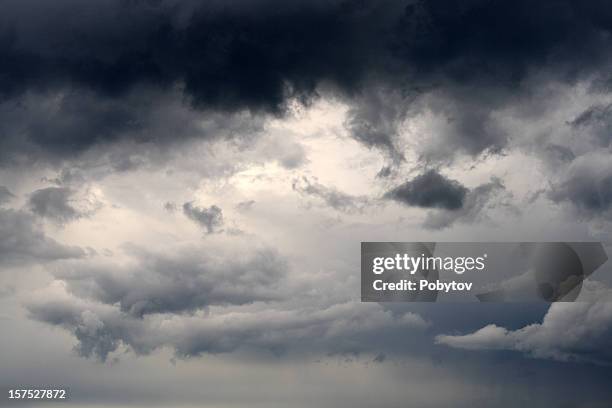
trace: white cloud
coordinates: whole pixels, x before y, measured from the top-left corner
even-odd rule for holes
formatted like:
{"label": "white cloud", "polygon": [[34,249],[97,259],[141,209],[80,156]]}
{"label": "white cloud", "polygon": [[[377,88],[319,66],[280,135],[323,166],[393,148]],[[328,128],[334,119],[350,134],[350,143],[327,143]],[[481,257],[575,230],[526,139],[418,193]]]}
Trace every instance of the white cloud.
{"label": "white cloud", "polygon": [[535,323],[516,330],[511,330],[492,324],[486,326],[472,333],[461,335],[436,335],[436,343],[456,348],[470,350],[509,350],[518,351],[535,358],[551,359],[561,361],[577,361],[607,364],[612,363],[612,355],[608,346],[612,340],[612,293],[608,291],[604,296],[599,296],[597,301],[583,301],[590,300],[588,295],[575,303],[564,302],[552,303],[541,323]]}

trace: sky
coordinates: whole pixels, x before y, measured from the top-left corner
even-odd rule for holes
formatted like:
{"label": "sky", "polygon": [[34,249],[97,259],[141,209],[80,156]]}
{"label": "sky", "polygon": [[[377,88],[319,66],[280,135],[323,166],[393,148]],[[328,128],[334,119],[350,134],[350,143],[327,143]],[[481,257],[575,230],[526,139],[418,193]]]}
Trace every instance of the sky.
{"label": "sky", "polygon": [[360,241],[602,241],[609,254],[612,219],[612,7],[607,2],[559,0],[525,1],[294,1],[56,0],[0,0],[0,265],[0,386],[5,398],[8,388],[68,388],[69,400],[58,404],[77,407],[455,407],[609,407],[612,396],[608,381],[612,374],[612,272],[608,265],[587,278],[576,303],[360,303]]}

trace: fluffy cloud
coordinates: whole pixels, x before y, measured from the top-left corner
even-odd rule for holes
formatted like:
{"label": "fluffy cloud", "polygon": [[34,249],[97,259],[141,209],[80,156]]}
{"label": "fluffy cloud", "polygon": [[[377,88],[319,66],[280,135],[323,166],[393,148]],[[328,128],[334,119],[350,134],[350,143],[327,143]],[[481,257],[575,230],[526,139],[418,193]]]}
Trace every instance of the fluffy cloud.
{"label": "fluffy cloud", "polygon": [[435,338],[437,343],[456,348],[471,350],[512,350],[521,352],[536,358],[552,359],[562,361],[579,361],[606,364],[612,364],[612,355],[609,351],[607,346],[612,338],[612,304],[609,290],[605,297],[599,297],[597,301],[583,302],[558,302],[551,305],[542,322],[532,324],[516,330],[509,330],[494,324],[488,325],[472,333],[461,335],[439,335]]}

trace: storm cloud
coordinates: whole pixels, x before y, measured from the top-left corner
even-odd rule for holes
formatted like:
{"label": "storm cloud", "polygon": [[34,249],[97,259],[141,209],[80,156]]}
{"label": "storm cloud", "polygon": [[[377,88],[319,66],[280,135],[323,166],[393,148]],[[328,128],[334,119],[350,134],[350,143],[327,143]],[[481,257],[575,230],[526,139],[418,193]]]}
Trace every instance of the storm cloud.
{"label": "storm cloud", "polygon": [[[609,364],[611,314],[606,302],[544,305],[524,304],[380,304],[359,302],[359,241],[430,241],[529,240],[597,241],[607,239],[612,214],[612,163],[610,152],[612,8],[606,1],[396,0],[294,0],[179,1],[175,0],[3,0],[0,21],[0,153],[0,191],[0,318],[7,335],[0,337],[0,388],[53,384],[69,386],[75,404],[131,406],[139,404],[241,406],[396,406],[525,406],[608,406],[610,368],[589,363]],[[93,365],[67,355],[73,345],[78,356],[109,362]],[[592,279],[610,279],[601,271]]]}
{"label": "storm cloud", "polygon": [[[35,105],[26,98],[44,98],[49,104],[29,125],[24,137],[16,138],[14,122],[2,120],[4,161],[10,152],[44,155],[49,149],[61,157],[102,143],[148,136],[156,107],[150,104],[134,105],[124,98],[145,89],[164,93],[178,88],[190,106],[199,111],[250,112],[281,115],[287,111],[287,101],[296,100],[306,104],[329,91],[355,105],[347,124],[354,136],[368,146],[380,147],[396,160],[404,156],[394,140],[398,125],[404,118],[413,95],[448,88],[446,107],[452,106],[460,138],[455,140],[465,151],[473,154],[501,148],[506,142],[490,122],[490,112],[513,102],[522,82],[533,72],[546,71],[548,77],[569,83],[577,78],[600,74],[608,60],[612,17],[605,2],[556,1],[504,3],[478,0],[460,4],[446,1],[393,1],[377,4],[360,1],[300,2],[287,3],[269,0],[228,4],[162,1],[154,2],[113,1],[89,4],[66,0],[49,4],[37,0],[5,2],[2,16],[0,86],[3,116]],[[388,93],[397,95],[392,105],[380,105]],[[470,95],[480,95],[467,105],[454,104]],[[190,132],[178,131],[172,138],[182,139]],[[377,89],[393,90],[377,95]],[[67,24],[65,15],[73,16]]]}

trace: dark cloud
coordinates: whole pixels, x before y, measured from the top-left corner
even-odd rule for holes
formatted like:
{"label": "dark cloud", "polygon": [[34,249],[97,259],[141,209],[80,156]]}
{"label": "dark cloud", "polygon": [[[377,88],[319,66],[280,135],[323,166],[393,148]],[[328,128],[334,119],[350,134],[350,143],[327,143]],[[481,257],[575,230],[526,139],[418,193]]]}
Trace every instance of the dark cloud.
{"label": "dark cloud", "polygon": [[169,254],[151,252],[138,247],[128,246],[128,253],[132,259],[132,266],[124,267],[116,264],[98,263],[92,261],[65,263],[60,270],[55,273],[56,277],[66,283],[68,290],[83,298],[90,299],[110,305],[119,305],[122,312],[138,317],[155,313],[177,313],[192,312],[213,305],[240,305],[261,301],[267,301],[279,298],[283,294],[278,290],[287,272],[287,262],[273,250],[267,249],[246,251],[238,257],[222,258],[220,250],[212,248],[180,248]]}
{"label": "dark cloud", "polygon": [[387,153],[395,164],[406,159],[396,144],[398,128],[407,115],[407,108],[411,101],[405,96],[398,93],[381,89],[369,89],[355,100],[352,107],[348,112],[348,116],[345,125],[355,139],[369,147],[376,147]]}
{"label": "dark cloud", "polygon": [[[549,0],[536,3],[524,0],[513,2],[479,0],[457,3],[444,0],[373,3],[364,1],[292,2],[265,0],[254,2],[226,2],[114,1],[90,4],[67,0],[55,2],[5,1],[0,26],[5,27],[0,33],[0,91],[4,114],[33,108],[27,97],[51,95],[48,106],[41,105],[38,120],[25,121],[26,138],[3,120],[3,151],[41,155],[49,149],[62,157],[96,144],[147,135],[155,105],[147,104],[125,106],[124,98],[141,88],[165,91],[178,88],[192,107],[206,111],[285,113],[288,98],[307,102],[330,90],[354,104],[347,123],[354,136],[366,145],[380,147],[397,160],[403,156],[393,138],[413,95],[437,89],[454,90],[444,97],[452,101],[475,100],[470,110],[450,109],[462,150],[471,154],[502,148],[507,139],[496,130],[489,112],[512,102],[530,73],[541,71],[566,83],[604,70],[608,61],[612,15],[605,1]],[[391,103],[382,103],[389,94],[397,95]],[[490,89],[489,97],[483,98],[482,89]],[[186,132],[177,132],[172,138],[180,139]],[[380,95],[376,89],[391,89]]]}
{"label": "dark cloud", "polygon": [[425,208],[437,208],[449,210],[458,210],[463,207],[465,198],[469,190],[457,181],[449,179],[439,173],[435,170],[430,170],[391,190],[385,194],[385,197],[409,206],[415,206]]}
{"label": "dark cloud", "polygon": [[327,206],[339,211],[350,212],[360,211],[373,202],[368,197],[362,196],[355,196],[347,194],[334,188],[323,185],[316,181],[312,181],[306,177],[302,177],[293,181],[292,186],[293,190],[304,196],[308,196],[316,198],[320,200]]}
{"label": "dark cloud", "polygon": [[511,205],[504,201],[497,200],[501,194],[506,191],[505,187],[500,179],[494,178],[489,182],[478,186],[468,191],[465,196],[463,204],[461,208],[454,210],[439,209],[430,211],[427,215],[424,226],[431,229],[441,229],[449,227],[456,222],[471,223],[479,221],[488,218],[486,209],[498,206],[508,207],[513,210],[516,210]]}
{"label": "dark cloud", "polygon": [[61,259],[76,258],[80,258],[86,256],[85,251],[78,247],[63,245],[52,239],[47,237],[36,221],[35,217],[22,211],[0,209],[0,264],[15,264],[42,263]]}
{"label": "dark cloud", "polygon": [[[116,171],[128,170],[152,161],[160,161],[169,155],[168,146],[198,138],[202,140],[217,140],[223,138],[251,137],[260,129],[261,121],[246,114],[231,115],[223,113],[209,112],[205,115],[186,106],[178,90],[172,89],[162,92],[158,90],[138,88],[119,98],[96,94],[90,90],[80,88],[25,94],[0,102],[0,164],[30,164],[40,162],[59,164],[67,158],[77,163],[84,160],[89,167],[106,164]],[[113,144],[120,146],[113,149]]]}
{"label": "dark cloud", "polygon": [[81,218],[84,214],[76,209],[71,205],[71,201],[73,201],[74,191],[66,187],[50,187],[34,191],[30,196],[28,202],[30,208],[33,213],[41,217],[46,218],[61,224]]}
{"label": "dark cloud", "polygon": [[193,205],[193,202],[187,202],[183,204],[183,213],[190,219],[197,223],[206,230],[207,234],[218,232],[218,228],[223,226],[224,223],[222,211],[218,206],[214,205],[208,208],[200,207]]}
{"label": "dark cloud", "polygon": [[486,211],[488,207],[494,207],[499,205],[511,206],[507,203],[496,200],[501,193],[506,191],[505,186],[499,178],[492,178],[490,182],[482,184],[472,189],[467,188],[456,180],[452,180],[442,175],[435,170],[431,170],[385,193],[384,198],[396,201],[405,205],[429,209],[423,226],[432,229],[441,229],[446,228],[457,222],[470,223],[487,218]]}
{"label": "dark cloud", "polygon": [[0,205],[4,204],[8,202],[13,198],[15,197],[6,186],[4,186],[0,185]]}

